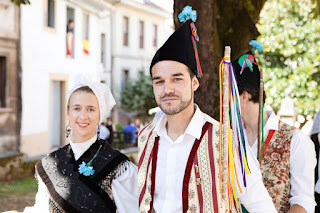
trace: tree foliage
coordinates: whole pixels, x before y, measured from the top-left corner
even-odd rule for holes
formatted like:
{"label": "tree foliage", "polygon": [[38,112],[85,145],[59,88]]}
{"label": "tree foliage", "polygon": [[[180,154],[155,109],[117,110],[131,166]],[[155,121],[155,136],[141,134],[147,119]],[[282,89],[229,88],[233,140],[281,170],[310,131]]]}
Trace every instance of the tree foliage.
{"label": "tree foliage", "polygon": [[14,3],[18,6],[20,6],[22,4],[31,4],[29,0],[12,0],[10,1]]}
{"label": "tree foliage", "polygon": [[264,69],[265,88],[267,96],[266,102],[273,107],[275,111],[279,110],[281,101],[285,96],[285,89],[288,88],[292,90],[291,96],[294,100],[299,114],[305,116],[312,114],[319,110],[320,102],[319,84],[320,80],[319,68],[320,56],[320,19],[314,12],[318,5],[309,0],[293,0],[289,1],[285,0],[269,0],[266,4],[260,16],[260,20],[257,26],[261,35],[258,40],[264,45],[264,53],[258,56],[259,62]]}
{"label": "tree foliage", "polygon": [[148,116],[148,110],[157,106],[154,96],[153,91],[152,82],[150,78],[150,76],[146,76],[142,74],[137,81],[134,82],[129,80],[126,84],[124,89],[122,90],[121,95],[121,108],[127,111],[131,112],[135,112],[138,117],[144,117]]}

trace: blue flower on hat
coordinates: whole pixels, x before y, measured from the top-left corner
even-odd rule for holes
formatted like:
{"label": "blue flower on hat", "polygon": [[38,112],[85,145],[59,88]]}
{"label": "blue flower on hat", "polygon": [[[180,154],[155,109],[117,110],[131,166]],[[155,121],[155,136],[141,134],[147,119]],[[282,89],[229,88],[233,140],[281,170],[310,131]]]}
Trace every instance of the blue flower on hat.
{"label": "blue flower on hat", "polygon": [[80,164],[78,169],[79,173],[84,175],[85,176],[89,176],[94,174],[95,172],[95,171],[92,166],[88,165],[83,161],[81,165]]}
{"label": "blue flower on hat", "polygon": [[260,42],[259,42],[256,40],[252,40],[248,43],[253,46],[252,51],[253,53],[257,48],[258,50],[261,54],[263,47]]}
{"label": "blue flower on hat", "polygon": [[184,7],[182,11],[178,16],[178,17],[180,21],[181,22],[185,22],[189,19],[190,19],[194,22],[195,22],[197,18],[197,14],[196,10],[192,10],[192,7],[187,5],[187,6]]}

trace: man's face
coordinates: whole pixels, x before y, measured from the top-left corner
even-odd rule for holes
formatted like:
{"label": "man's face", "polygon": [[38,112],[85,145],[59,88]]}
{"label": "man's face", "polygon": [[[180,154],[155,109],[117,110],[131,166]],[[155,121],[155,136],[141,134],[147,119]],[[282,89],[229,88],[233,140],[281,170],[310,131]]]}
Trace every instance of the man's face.
{"label": "man's face", "polygon": [[182,111],[186,108],[191,104],[193,104],[193,95],[199,86],[198,80],[195,76],[191,79],[187,66],[181,63],[174,61],[162,61],[155,64],[152,68],[152,79],[153,89],[156,101],[158,105],[162,110],[165,114],[172,115],[177,114]]}

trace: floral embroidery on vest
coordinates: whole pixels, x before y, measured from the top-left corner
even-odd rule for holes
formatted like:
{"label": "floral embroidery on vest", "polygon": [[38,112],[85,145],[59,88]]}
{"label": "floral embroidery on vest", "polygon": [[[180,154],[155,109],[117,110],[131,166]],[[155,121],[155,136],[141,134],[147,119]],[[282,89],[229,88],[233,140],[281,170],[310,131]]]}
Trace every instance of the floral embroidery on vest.
{"label": "floral embroidery on vest", "polygon": [[290,181],[289,177],[290,165],[290,150],[291,140],[294,133],[296,129],[288,125],[281,121],[280,125],[279,130],[275,132],[268,146],[263,159],[261,163],[261,170],[264,184],[273,200],[273,202],[278,212],[286,212],[290,207],[289,201],[290,189]]}

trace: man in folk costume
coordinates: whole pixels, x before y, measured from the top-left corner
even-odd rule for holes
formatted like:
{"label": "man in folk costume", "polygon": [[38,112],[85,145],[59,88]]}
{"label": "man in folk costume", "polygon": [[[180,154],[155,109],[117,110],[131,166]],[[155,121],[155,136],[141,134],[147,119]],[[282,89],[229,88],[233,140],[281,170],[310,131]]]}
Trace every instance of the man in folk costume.
{"label": "man in folk costume", "polygon": [[[219,188],[219,122],[202,112],[194,102],[194,93],[200,85],[197,78],[202,75],[196,47],[196,43],[199,39],[194,23],[196,15],[189,5],[178,19],[187,19],[185,23],[177,29],[156,53],[151,63],[150,70],[155,98],[158,105],[164,113],[158,122],[147,125],[139,134],[138,150],[139,163],[138,167],[139,205],[140,213],[155,212],[159,213],[194,212],[216,213],[225,211]],[[248,159],[251,172],[247,177],[247,192],[240,195],[240,202],[251,212],[276,212],[271,199],[262,182],[261,175],[252,158],[248,154]],[[239,200],[234,200],[229,204],[233,206],[231,212],[240,212],[239,205]],[[190,16],[193,20],[184,18]]]}
{"label": "man in folk costume", "polygon": [[[263,117],[263,129],[261,147],[261,153],[259,161],[264,184],[272,198],[278,212],[304,212],[313,213],[315,208],[314,193],[314,169],[316,164],[316,160],[314,146],[311,140],[299,130],[279,120],[273,111],[264,110],[262,111]],[[244,125],[247,140],[251,147],[253,154],[257,157],[258,149],[258,125],[260,73],[259,68],[252,52],[257,48],[261,52],[262,48],[261,44],[256,41],[252,41],[248,44],[254,45],[253,50],[246,53],[232,63],[236,73],[237,80],[240,97],[241,110],[241,114]],[[265,94],[263,94],[263,103],[265,100]]]}

